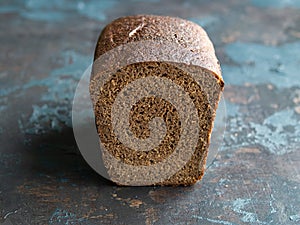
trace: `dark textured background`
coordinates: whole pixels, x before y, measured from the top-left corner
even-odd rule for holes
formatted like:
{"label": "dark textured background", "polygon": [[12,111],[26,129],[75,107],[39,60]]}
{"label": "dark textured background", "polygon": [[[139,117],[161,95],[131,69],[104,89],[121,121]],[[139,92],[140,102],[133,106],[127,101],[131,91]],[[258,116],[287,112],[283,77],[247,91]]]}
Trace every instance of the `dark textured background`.
{"label": "dark textured background", "polygon": [[[0,5],[0,201],[0,224],[193,224],[300,224],[300,176],[299,172],[300,154],[300,0],[234,0],[170,1],[148,0],[116,1],[54,0],[50,1],[28,0],[1,0]],[[83,72],[92,61],[93,52],[99,32],[110,21],[120,16],[147,13],[177,16],[191,20],[203,26],[215,44],[217,54],[221,62],[226,86],[225,95],[228,117],[224,143],[215,161],[209,168],[203,180],[193,187],[117,187],[97,175],[85,162],[78,152],[72,131],[71,116],[71,106],[75,88]]]}

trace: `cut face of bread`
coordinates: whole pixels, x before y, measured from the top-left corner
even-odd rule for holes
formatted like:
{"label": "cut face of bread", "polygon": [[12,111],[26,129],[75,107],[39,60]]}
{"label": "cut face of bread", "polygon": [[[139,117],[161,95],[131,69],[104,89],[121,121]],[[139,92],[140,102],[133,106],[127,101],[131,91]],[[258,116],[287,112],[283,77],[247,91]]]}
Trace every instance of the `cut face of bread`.
{"label": "cut face of bread", "polygon": [[100,35],[95,52],[95,62],[90,83],[90,91],[104,164],[111,180],[120,185],[191,185],[198,181],[204,174],[206,160],[215,114],[224,84],[221,75],[220,68],[211,43],[204,30],[194,23],[177,18],[157,16],[133,16],[118,19],[107,26]]}

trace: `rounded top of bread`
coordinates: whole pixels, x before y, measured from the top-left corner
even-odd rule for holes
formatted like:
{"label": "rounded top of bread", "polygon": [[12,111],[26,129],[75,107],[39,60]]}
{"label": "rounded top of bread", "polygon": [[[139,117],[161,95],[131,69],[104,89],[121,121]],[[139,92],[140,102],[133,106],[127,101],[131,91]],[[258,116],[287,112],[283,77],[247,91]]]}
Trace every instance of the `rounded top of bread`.
{"label": "rounded top of bread", "polygon": [[196,23],[176,17],[149,15],[136,15],[134,16],[129,16],[118,18],[106,26],[101,33],[97,42],[94,58],[95,60],[101,55],[117,46],[136,41],[145,41],[149,40],[167,43],[168,42],[175,43],[188,50],[192,53],[198,54],[199,58],[199,65],[213,72],[215,76],[219,78],[223,82],[220,65],[215,55],[215,51],[213,45],[204,29]]}

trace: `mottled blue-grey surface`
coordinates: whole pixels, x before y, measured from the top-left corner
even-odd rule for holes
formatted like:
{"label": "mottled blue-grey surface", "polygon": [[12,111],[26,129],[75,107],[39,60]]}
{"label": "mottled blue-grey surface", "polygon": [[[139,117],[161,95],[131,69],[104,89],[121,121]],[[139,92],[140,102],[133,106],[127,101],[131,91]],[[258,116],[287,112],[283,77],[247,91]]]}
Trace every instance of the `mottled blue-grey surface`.
{"label": "mottled blue-grey surface", "polygon": [[[54,0],[50,1],[36,0],[1,0],[0,5],[0,144],[0,224],[222,224],[226,225],[241,224],[300,224],[300,176],[299,171],[300,157],[300,0],[218,0],[184,1],[134,0],[130,1],[104,0]],[[97,175],[84,161],[78,152],[72,131],[71,106],[76,86],[84,71],[92,61],[94,47],[100,31],[109,21],[121,16],[143,13],[177,16],[191,20],[205,28],[215,45],[217,54],[221,62],[226,88],[224,94],[227,110],[227,127],[222,147],[213,164],[209,167],[203,180],[192,187],[117,187]]]}

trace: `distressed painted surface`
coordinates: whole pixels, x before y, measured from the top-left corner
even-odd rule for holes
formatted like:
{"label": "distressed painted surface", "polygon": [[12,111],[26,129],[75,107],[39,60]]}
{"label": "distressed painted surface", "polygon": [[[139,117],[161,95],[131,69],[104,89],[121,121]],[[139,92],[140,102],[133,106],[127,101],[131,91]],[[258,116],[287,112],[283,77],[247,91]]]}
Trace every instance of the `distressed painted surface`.
{"label": "distressed painted surface", "polygon": [[[300,81],[299,77],[300,53],[300,12],[298,0],[266,1],[247,0],[187,1],[101,1],[65,0],[61,1],[15,0],[3,0],[0,4],[0,104],[0,224],[222,224],[226,225],[241,224],[300,224],[300,214],[299,168],[300,160]],[[225,96],[227,111],[227,126],[223,146],[201,182],[192,187],[117,187],[97,175],[84,161],[78,152],[71,128],[71,105],[75,89],[82,73],[91,62],[97,37],[103,26],[115,17],[141,13],[148,13],[178,16],[192,20],[205,28],[215,44],[217,54],[220,59],[226,84]]]}

